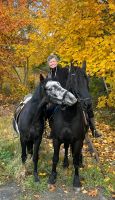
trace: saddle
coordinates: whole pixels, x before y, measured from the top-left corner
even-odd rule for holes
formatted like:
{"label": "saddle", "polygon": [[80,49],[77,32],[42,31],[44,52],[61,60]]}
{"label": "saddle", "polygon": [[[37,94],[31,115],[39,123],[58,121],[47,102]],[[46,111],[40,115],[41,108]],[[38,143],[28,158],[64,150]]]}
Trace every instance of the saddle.
{"label": "saddle", "polygon": [[18,124],[18,120],[21,112],[24,107],[27,103],[32,97],[32,94],[29,94],[25,96],[23,100],[23,101],[20,102],[15,111],[14,116],[14,120],[17,133],[19,133]]}

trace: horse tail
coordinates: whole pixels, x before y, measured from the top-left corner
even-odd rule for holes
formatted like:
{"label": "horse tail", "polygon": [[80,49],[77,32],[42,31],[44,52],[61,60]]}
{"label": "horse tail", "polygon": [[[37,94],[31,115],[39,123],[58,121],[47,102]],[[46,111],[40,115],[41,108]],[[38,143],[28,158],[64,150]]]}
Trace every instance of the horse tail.
{"label": "horse tail", "polygon": [[12,122],[12,124],[15,131],[16,131],[16,127],[15,120],[13,117]]}
{"label": "horse tail", "polygon": [[16,133],[20,134],[18,127],[17,121],[16,120],[14,116],[12,122],[13,127],[16,132]]}
{"label": "horse tail", "polygon": [[71,141],[72,136],[72,132],[68,127],[64,127],[66,128],[63,128],[61,135],[61,139],[65,141]]}

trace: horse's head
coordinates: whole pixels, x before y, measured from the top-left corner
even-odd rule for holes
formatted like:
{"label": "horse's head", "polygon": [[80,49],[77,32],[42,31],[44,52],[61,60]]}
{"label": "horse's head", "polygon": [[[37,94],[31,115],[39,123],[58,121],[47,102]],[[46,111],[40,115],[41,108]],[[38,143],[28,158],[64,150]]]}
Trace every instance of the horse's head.
{"label": "horse's head", "polygon": [[89,85],[88,78],[86,74],[86,64],[87,63],[83,62],[82,68],[73,66],[71,67],[68,80],[68,89],[76,96],[74,97],[78,97],[85,100],[85,99],[89,99],[91,98],[89,92]]}
{"label": "horse's head", "polygon": [[46,84],[45,89],[46,87],[46,91],[48,95],[53,103],[59,104],[63,105],[62,104],[70,106],[76,103],[77,100],[73,94],[65,89],[61,87],[60,83],[56,81],[52,81],[50,79]]}
{"label": "horse's head", "polygon": [[50,102],[57,104],[64,105],[68,105],[70,106],[74,104],[77,100],[73,94],[65,89],[61,87],[60,83],[56,81],[52,81],[52,80],[48,78],[44,78],[40,73],[40,82],[34,94],[32,99],[37,103],[37,102],[41,102],[42,106],[45,102],[46,104]]}

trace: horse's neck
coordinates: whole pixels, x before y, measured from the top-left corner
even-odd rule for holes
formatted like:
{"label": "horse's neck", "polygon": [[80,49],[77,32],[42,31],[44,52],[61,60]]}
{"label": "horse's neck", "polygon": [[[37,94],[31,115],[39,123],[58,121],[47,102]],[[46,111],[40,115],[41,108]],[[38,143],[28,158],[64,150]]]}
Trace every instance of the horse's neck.
{"label": "horse's neck", "polygon": [[75,104],[71,106],[65,107],[65,109],[60,110],[62,111],[62,115],[65,117],[69,117],[71,119],[75,117],[79,109],[79,107],[78,103],[75,103]]}
{"label": "horse's neck", "polygon": [[35,115],[36,111],[37,113],[37,108],[39,104],[40,104],[42,100],[40,92],[40,86],[38,86],[38,87],[35,91],[30,101],[30,112],[32,116]]}

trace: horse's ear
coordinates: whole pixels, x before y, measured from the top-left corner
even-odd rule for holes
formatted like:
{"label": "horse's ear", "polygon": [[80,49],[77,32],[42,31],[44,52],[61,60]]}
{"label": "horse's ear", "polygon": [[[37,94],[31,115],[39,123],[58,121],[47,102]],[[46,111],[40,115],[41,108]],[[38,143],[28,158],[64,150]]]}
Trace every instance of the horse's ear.
{"label": "horse's ear", "polygon": [[85,59],[82,63],[82,68],[86,73],[86,61]]}
{"label": "horse's ear", "polygon": [[41,73],[40,75],[40,82],[43,82],[44,81],[44,77]]}

